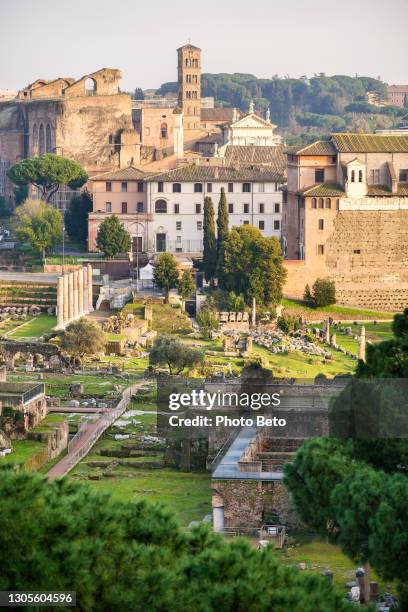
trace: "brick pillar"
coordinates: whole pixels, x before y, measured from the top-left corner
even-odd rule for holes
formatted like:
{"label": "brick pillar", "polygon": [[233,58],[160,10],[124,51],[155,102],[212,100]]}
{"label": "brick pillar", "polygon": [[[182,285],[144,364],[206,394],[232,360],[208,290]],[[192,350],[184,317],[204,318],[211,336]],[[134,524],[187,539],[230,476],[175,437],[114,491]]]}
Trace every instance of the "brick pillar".
{"label": "brick pillar", "polygon": [[89,306],[88,285],[88,270],[87,266],[82,267],[83,273],[83,308],[84,314],[88,314],[89,310]]}
{"label": "brick pillar", "polygon": [[61,275],[57,280],[57,328],[61,330],[64,326],[64,310],[63,306],[64,296],[64,280]]}
{"label": "brick pillar", "polygon": [[73,317],[75,320],[78,316],[78,270],[73,271]]}
{"label": "brick pillar", "polygon": [[79,313],[78,313],[81,317],[84,313],[84,280],[83,267],[81,267],[78,271],[78,293],[79,309]]}
{"label": "brick pillar", "polygon": [[88,274],[88,298],[89,312],[91,312],[94,310],[93,305],[93,297],[92,272],[92,268],[91,264],[87,264]]}
{"label": "brick pillar", "polygon": [[64,273],[63,278],[63,290],[64,294],[63,305],[63,317],[64,325],[66,325],[69,321],[69,275]]}
{"label": "brick pillar", "polygon": [[74,316],[74,281],[73,272],[70,272],[68,276],[68,293],[69,305],[68,318],[69,322],[73,320]]}

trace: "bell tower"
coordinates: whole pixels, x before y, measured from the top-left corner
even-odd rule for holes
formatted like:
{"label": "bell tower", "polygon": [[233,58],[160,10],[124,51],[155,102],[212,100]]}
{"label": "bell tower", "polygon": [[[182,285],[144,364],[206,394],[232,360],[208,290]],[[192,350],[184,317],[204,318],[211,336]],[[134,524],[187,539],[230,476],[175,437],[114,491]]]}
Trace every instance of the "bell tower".
{"label": "bell tower", "polygon": [[201,48],[188,44],[177,49],[178,57],[178,104],[182,111],[183,115],[183,126],[184,130],[195,129],[199,129],[201,122]]}

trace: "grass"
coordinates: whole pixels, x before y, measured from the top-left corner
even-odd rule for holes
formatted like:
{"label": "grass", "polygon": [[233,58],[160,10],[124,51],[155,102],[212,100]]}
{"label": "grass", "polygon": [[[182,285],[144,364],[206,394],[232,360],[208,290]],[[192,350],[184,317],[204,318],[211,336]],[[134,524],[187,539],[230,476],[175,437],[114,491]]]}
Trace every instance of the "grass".
{"label": "grass", "polygon": [[349,319],[349,320],[358,319],[363,320],[392,319],[395,313],[383,311],[374,311],[372,310],[346,306],[334,305],[318,308],[311,307],[301,300],[297,300],[285,298],[280,301],[285,308],[284,312],[299,315],[303,312],[306,319],[309,315],[313,319],[326,319],[328,314],[334,318]]}
{"label": "grass", "polygon": [[8,335],[14,340],[19,339],[35,337],[39,337],[46,333],[50,331],[56,326],[57,322],[56,317],[51,315],[45,314],[41,314],[22,325],[17,329]]}
{"label": "grass", "polygon": [[[338,345],[356,355],[358,354],[358,341],[353,337],[359,335],[361,330],[361,325],[349,324],[343,324],[343,325],[331,328],[331,333],[336,333],[336,342]],[[372,343],[376,343],[391,339],[393,338],[392,327],[392,322],[379,322],[377,323],[365,323],[364,325],[366,332],[366,340]],[[346,327],[350,327],[352,331],[352,335],[344,335],[340,330]],[[316,327],[321,328],[321,325],[310,325],[309,328]]]}
{"label": "grass", "polygon": [[4,462],[18,464],[24,464],[33,456],[39,451],[41,450],[45,443],[39,441],[31,440],[12,440],[12,447],[13,451],[8,455],[4,457],[0,457],[0,465]]}
{"label": "grass", "polygon": [[152,329],[156,330],[160,336],[160,334],[177,334],[184,335],[190,333],[192,330],[191,322],[187,314],[179,308],[174,308],[168,304],[152,303],[153,309]]}

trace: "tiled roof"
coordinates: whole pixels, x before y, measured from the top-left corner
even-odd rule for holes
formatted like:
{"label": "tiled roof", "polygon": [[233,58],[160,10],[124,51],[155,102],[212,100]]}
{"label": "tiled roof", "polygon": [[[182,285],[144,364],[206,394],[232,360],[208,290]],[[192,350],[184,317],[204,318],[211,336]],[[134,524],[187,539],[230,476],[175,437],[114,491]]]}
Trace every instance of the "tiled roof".
{"label": "tiled roof", "polygon": [[339,184],[331,183],[323,183],[321,184],[317,184],[302,191],[301,194],[308,197],[329,197],[331,196],[336,197],[340,197],[345,195],[345,191]]}
{"label": "tiled roof", "polygon": [[253,181],[266,182],[270,181],[275,182],[283,182],[282,174],[270,169],[266,167],[258,167],[254,168],[246,167],[239,169],[233,167],[223,166],[204,166],[193,164],[151,176],[146,180],[151,181],[176,182],[232,182]]}
{"label": "tiled roof", "polygon": [[320,140],[305,146],[299,147],[287,147],[284,152],[288,154],[303,155],[333,155],[337,153],[333,145],[330,141],[324,141]]}
{"label": "tiled roof", "polygon": [[132,166],[128,166],[128,167],[114,171],[101,174],[96,176],[90,177],[91,181],[110,181],[121,180],[125,181],[140,180],[147,177],[147,173],[137,168]]}
{"label": "tiled roof", "polygon": [[408,196],[408,183],[398,183],[398,195],[403,196]]}
{"label": "tiled roof", "polygon": [[236,114],[240,117],[243,114],[233,108],[201,108],[201,121],[210,121],[227,122],[231,122],[236,118]]}
{"label": "tiled roof", "polygon": [[272,170],[283,175],[286,171],[286,158],[284,154],[282,146],[250,146],[228,145],[225,151],[225,159],[227,165],[248,164],[268,164]]}
{"label": "tiled roof", "polygon": [[408,85],[390,85],[387,87],[387,91],[393,93],[408,93]]}
{"label": "tiled roof", "polygon": [[368,190],[367,194],[368,196],[387,197],[404,197],[408,196],[408,183],[398,183],[398,189],[397,193],[392,193],[390,187],[386,185],[372,185],[368,186]]}
{"label": "tiled roof", "polygon": [[369,134],[336,133],[338,134],[332,134],[332,141],[338,152],[349,153],[402,152],[408,153],[408,135],[391,135]]}

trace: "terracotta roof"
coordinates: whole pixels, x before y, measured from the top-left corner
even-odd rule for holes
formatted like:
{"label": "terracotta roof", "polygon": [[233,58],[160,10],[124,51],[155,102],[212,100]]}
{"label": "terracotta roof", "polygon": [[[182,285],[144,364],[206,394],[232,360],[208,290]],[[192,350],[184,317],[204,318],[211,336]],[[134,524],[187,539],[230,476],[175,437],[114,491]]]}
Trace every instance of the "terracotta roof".
{"label": "terracotta roof", "polygon": [[186,44],[178,48],[177,51],[182,50],[180,49],[191,48],[197,50],[201,50],[200,48],[189,43]]}
{"label": "terracotta roof", "polygon": [[408,196],[408,183],[404,182],[406,183],[398,183],[398,195],[401,196]]}
{"label": "terracotta roof", "polygon": [[242,116],[241,112],[232,108],[201,108],[201,121],[217,121],[221,123],[225,123],[233,121],[236,115],[240,118]]}
{"label": "terracotta roof", "polygon": [[398,183],[398,189],[397,193],[393,193],[388,185],[368,185],[368,191],[367,196],[388,197],[404,197],[408,196],[408,183]]}
{"label": "terracotta roof", "polygon": [[128,166],[128,167],[114,171],[104,173],[96,176],[90,177],[90,180],[95,181],[110,181],[121,180],[125,181],[140,180],[147,177],[147,173],[137,168],[132,166]]}
{"label": "terracotta roof", "polygon": [[253,168],[247,167],[239,169],[233,167],[223,166],[203,166],[194,164],[190,164],[176,169],[149,176],[147,181],[180,182],[232,182],[253,181],[266,182],[270,181],[275,182],[283,182],[282,174],[270,169],[266,167],[261,167]]}
{"label": "terracotta roof", "polygon": [[302,147],[287,147],[284,152],[288,154],[303,155],[333,155],[337,153],[333,145],[330,141],[321,141],[321,140]]}
{"label": "terracotta roof", "polygon": [[390,85],[387,87],[387,91],[393,93],[408,93],[408,85]]}
{"label": "terracotta roof", "polygon": [[331,197],[329,196],[337,197],[345,196],[345,192],[341,185],[334,183],[324,183],[320,184],[317,184],[304,190],[299,193],[305,196],[310,197]]}
{"label": "terracotta roof", "polygon": [[268,164],[273,171],[283,174],[286,172],[286,159],[283,148],[282,146],[249,146],[229,145],[226,147],[224,156],[227,165],[248,164]]}
{"label": "terracotta roof", "polygon": [[332,141],[338,152],[347,153],[397,152],[404,152],[408,153],[408,135],[391,135],[339,133],[337,134],[332,134]]}

